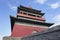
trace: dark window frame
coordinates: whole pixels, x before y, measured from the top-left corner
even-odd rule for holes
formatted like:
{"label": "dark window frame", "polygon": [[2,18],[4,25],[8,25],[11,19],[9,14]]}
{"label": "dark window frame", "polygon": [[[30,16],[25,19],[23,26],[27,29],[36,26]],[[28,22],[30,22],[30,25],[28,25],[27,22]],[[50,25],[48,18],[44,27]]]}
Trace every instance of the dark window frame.
{"label": "dark window frame", "polygon": [[27,15],[32,16],[36,17],[36,15],[29,14]]}

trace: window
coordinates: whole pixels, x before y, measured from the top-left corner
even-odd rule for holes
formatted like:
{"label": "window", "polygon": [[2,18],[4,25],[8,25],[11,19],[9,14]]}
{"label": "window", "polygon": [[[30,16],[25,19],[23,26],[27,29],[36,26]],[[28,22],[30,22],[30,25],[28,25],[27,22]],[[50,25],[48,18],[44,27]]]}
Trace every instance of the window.
{"label": "window", "polygon": [[36,15],[29,14],[27,15],[34,16]]}
{"label": "window", "polygon": [[22,13],[26,15],[28,13]]}
{"label": "window", "polygon": [[38,15],[36,16],[41,18],[43,16],[40,15]]}
{"label": "window", "polygon": [[22,14],[22,12],[19,13]]}

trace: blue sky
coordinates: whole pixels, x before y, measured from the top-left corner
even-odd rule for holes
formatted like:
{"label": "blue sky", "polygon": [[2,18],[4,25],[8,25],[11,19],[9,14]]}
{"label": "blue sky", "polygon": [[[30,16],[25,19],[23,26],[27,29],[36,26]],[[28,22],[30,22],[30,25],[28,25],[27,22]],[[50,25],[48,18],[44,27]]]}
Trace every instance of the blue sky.
{"label": "blue sky", "polygon": [[26,7],[31,6],[33,9],[42,10],[43,14],[44,12],[45,14],[46,15],[42,16],[46,18],[46,22],[57,23],[55,24],[60,24],[60,7],[59,3],[60,5],[60,0],[0,0],[0,40],[3,40],[1,39],[3,36],[7,36],[11,34],[11,30],[10,19],[10,15],[15,16],[16,16],[17,12],[17,6],[20,6],[20,4],[24,6],[28,6]]}

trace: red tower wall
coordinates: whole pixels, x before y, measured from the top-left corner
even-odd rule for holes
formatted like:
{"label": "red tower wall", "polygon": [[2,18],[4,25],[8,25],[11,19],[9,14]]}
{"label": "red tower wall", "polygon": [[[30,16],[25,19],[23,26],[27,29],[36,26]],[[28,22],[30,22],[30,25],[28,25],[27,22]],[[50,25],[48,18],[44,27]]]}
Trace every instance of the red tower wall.
{"label": "red tower wall", "polygon": [[35,27],[24,25],[15,24],[11,35],[13,37],[22,37],[26,36],[31,35],[34,30],[37,30],[39,32],[46,29],[47,28],[43,28]]}

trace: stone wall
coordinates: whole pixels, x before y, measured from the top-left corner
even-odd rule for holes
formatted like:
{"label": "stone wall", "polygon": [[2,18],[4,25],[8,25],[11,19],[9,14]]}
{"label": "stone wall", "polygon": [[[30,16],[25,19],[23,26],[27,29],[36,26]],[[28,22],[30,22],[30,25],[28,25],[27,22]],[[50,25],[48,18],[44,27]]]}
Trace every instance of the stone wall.
{"label": "stone wall", "polygon": [[9,37],[3,37],[3,40],[21,40],[21,38],[19,37],[11,37],[7,36]]}

